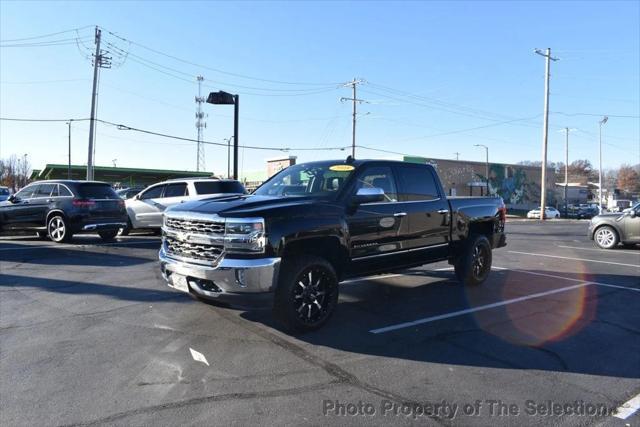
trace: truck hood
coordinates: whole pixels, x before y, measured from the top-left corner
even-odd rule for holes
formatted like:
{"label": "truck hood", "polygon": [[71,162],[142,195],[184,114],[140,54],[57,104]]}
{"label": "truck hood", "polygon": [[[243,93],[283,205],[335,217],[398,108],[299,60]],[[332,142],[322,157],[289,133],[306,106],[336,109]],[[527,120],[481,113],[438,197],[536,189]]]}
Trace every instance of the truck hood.
{"label": "truck hood", "polygon": [[225,217],[253,216],[260,215],[266,211],[271,210],[289,207],[297,207],[319,202],[317,198],[305,197],[291,197],[287,198],[266,196],[246,195],[235,195],[237,196],[209,198],[209,199],[196,200],[178,204],[168,209],[167,212],[175,213],[180,212],[187,212],[205,214],[215,214]]}

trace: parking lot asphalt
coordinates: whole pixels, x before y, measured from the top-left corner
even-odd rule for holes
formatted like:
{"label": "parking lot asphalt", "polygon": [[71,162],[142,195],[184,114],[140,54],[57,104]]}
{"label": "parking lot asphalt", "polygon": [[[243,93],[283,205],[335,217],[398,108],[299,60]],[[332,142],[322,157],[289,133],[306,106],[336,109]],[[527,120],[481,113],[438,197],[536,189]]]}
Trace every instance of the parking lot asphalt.
{"label": "parking lot asphalt", "polygon": [[587,221],[511,221],[507,224],[508,246],[494,251],[494,270],[486,283],[474,289],[459,286],[448,263],[439,263],[398,273],[344,282],[337,312],[322,330],[298,336],[285,335],[273,321],[269,310],[245,311],[203,303],[165,286],[157,266],[158,236],[132,235],[104,245],[97,236],[77,236],[72,244],[59,245],[29,237],[0,238],[0,424],[4,426],[63,425],[242,425],[258,423],[280,425],[385,425],[389,424],[456,425],[640,425],[640,414],[634,412],[640,391],[640,249],[597,250],[586,237]]}

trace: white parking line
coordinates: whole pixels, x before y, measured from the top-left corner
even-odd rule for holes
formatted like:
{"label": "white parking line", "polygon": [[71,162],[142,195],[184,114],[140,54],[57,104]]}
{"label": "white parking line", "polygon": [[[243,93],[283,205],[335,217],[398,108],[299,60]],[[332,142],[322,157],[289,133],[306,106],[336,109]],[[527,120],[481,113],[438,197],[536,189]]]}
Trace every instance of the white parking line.
{"label": "white parking line", "polygon": [[640,394],[638,394],[617,408],[614,417],[618,418],[623,420],[628,418],[640,409]]}
{"label": "white parking line", "polygon": [[205,356],[201,353],[191,348],[189,348],[192,358],[196,361],[202,362],[208,366],[210,366]]}
{"label": "white parking line", "polygon": [[596,251],[601,252],[605,252],[613,254],[622,253],[627,254],[631,254],[636,255],[640,257],[640,251],[633,251],[616,249],[610,250],[612,249],[607,249],[587,248],[570,246],[558,245],[559,248],[565,248],[583,250]]}
{"label": "white parking line", "polygon": [[531,253],[515,251],[508,251],[509,253],[513,253],[527,255],[545,257],[562,259],[580,261],[607,264],[625,266],[631,267],[640,268],[640,264],[630,264],[614,262],[580,258],[568,257],[553,255],[544,254],[536,253]]}
{"label": "white parking line", "polygon": [[521,273],[553,278],[563,280],[571,281],[580,283],[571,286],[533,294],[468,309],[461,310],[430,317],[371,330],[369,332],[374,334],[378,334],[432,322],[449,318],[456,317],[476,312],[494,308],[527,300],[570,290],[590,285],[594,285],[638,292],[640,292],[640,288],[636,288],[599,282],[593,282],[556,275],[532,272],[523,270],[509,269],[502,267],[493,266],[492,268],[499,270],[508,270]]}
{"label": "white parking line", "polygon": [[60,245],[28,246],[24,246],[17,248],[0,248],[0,251],[30,250],[39,249],[46,249],[50,248],[55,249],[76,248],[89,247],[99,246],[122,245],[147,244],[155,243],[153,244],[158,244],[160,240],[155,240],[151,241],[122,242],[101,243],[91,244]]}
{"label": "white parking line", "polygon": [[570,290],[586,286],[592,284],[589,282],[585,282],[580,284],[538,293],[512,299],[467,309],[416,320],[412,321],[371,330],[369,332],[374,334],[378,334],[414,326],[448,318],[456,317],[476,312],[494,308],[527,300]]}

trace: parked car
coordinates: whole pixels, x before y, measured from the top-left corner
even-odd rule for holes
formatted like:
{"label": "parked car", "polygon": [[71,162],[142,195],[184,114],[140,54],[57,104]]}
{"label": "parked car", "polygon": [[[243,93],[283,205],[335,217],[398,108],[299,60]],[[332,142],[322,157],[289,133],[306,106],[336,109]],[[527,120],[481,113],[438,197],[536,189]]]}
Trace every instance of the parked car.
{"label": "parked car", "polygon": [[304,331],[318,328],[326,322],[338,303],[338,282],[348,278],[387,272],[444,260],[453,265],[457,278],[466,285],[475,286],[484,282],[490,273],[493,249],[507,245],[504,230],[506,211],[501,197],[447,197],[432,165],[376,160],[348,160],[344,161],[321,161],[290,166],[269,179],[251,195],[239,195],[222,199],[193,201],[173,206],[164,213],[163,241],[159,255],[161,271],[169,286],[200,297],[244,306],[259,304],[273,305],[275,315],[289,330]]}
{"label": "parked car", "polygon": [[[547,219],[551,219],[560,218],[560,212],[556,209],[552,207],[547,206],[545,209],[545,218]],[[527,214],[527,218],[532,219],[540,219],[540,209],[538,208],[539,209],[534,209],[528,212]]]}
{"label": "parked car", "polygon": [[69,242],[75,233],[97,232],[103,240],[109,240],[115,237],[119,228],[126,225],[126,212],[124,203],[108,183],[89,181],[53,180],[51,181],[39,181],[28,185],[5,201],[0,203],[0,230],[5,231],[19,230],[24,231],[35,231],[42,238],[47,237],[56,242]]}
{"label": "parked car", "polygon": [[603,249],[610,249],[614,248],[620,243],[626,246],[633,246],[640,243],[640,202],[634,206],[623,211],[625,212],[600,214],[592,218],[588,230],[588,237],[593,240],[596,246]]}
{"label": "parked car", "polygon": [[145,190],[131,198],[125,201],[128,215],[127,226],[120,230],[120,235],[126,235],[133,229],[154,229],[159,231],[162,226],[162,214],[166,208],[190,200],[246,194],[244,186],[238,180],[198,178],[194,179],[180,179],[170,180],[149,186]]}
{"label": "parked car", "polygon": [[10,192],[8,187],[0,186],[0,202],[8,199],[10,195]]}
{"label": "parked car", "polygon": [[132,188],[127,188],[116,190],[116,192],[122,199],[126,200],[131,198],[135,196],[142,191],[146,187],[130,187]]}

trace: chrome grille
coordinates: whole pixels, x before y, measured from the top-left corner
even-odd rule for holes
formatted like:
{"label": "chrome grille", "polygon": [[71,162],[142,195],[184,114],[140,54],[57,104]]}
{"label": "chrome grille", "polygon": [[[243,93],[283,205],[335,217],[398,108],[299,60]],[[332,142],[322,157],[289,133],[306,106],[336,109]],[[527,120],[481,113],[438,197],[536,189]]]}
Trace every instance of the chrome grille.
{"label": "chrome grille", "polygon": [[177,256],[182,258],[186,258],[205,261],[214,262],[219,258],[223,251],[223,246],[211,245],[181,241],[171,237],[165,236],[164,240],[165,250],[169,256]]}
{"label": "chrome grille", "polygon": [[184,231],[202,233],[210,234],[213,233],[217,233],[221,234],[224,233],[224,222],[216,222],[201,220],[185,219],[173,218],[169,217],[165,219],[167,228],[179,231]]}

